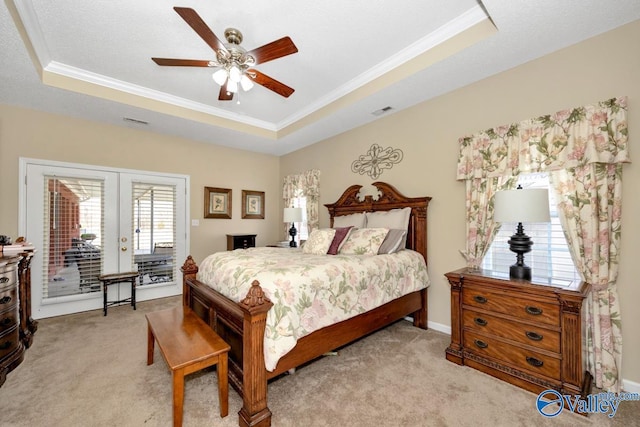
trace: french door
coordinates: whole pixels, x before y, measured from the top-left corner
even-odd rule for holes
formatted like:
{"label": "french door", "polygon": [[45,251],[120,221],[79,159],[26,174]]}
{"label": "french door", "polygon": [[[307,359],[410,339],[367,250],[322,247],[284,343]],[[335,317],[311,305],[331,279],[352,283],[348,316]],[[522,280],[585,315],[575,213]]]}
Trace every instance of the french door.
{"label": "french door", "polygon": [[[35,319],[102,308],[102,288],[98,277],[102,274],[135,271],[139,273],[136,299],[140,301],[179,294],[182,290],[179,269],[180,263],[185,259],[189,240],[187,223],[188,177],[180,175],[166,175],[142,171],[122,170],[85,165],[58,163],[22,158],[20,167],[24,185],[20,193],[21,204],[20,225],[21,234],[38,249],[32,262],[31,281],[32,312]],[[119,300],[129,297],[130,287],[123,284],[108,287],[108,300]]]}

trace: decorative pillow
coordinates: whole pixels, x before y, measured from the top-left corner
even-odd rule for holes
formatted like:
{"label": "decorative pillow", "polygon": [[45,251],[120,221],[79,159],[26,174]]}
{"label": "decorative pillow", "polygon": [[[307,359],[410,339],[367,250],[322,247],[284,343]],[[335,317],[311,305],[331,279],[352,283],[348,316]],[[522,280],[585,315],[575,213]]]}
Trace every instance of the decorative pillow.
{"label": "decorative pillow", "polygon": [[374,255],[376,255],[386,236],[389,230],[386,228],[365,228],[361,229],[352,229],[346,241],[340,249],[338,254]]}
{"label": "decorative pillow", "polygon": [[378,254],[391,254],[403,249],[406,247],[406,236],[407,232],[405,230],[395,229],[390,229],[378,251]]}
{"label": "decorative pillow", "polygon": [[388,211],[366,212],[367,226],[369,228],[383,228],[407,230],[411,211],[410,207],[400,209],[393,209]]}
{"label": "decorative pillow", "polygon": [[334,217],[333,228],[338,228],[349,227],[349,226],[357,228],[364,228],[366,219],[365,212],[361,213],[347,215],[339,216]]}
{"label": "decorative pillow", "polygon": [[322,254],[326,254],[331,244],[336,233],[336,229],[317,229],[312,231],[309,235],[307,240],[302,248],[302,252],[308,254],[314,254],[318,255]]}
{"label": "decorative pillow", "polygon": [[346,239],[353,227],[350,226],[348,227],[335,228],[336,232],[332,242],[326,254],[334,255],[338,254],[339,250],[346,241]]}

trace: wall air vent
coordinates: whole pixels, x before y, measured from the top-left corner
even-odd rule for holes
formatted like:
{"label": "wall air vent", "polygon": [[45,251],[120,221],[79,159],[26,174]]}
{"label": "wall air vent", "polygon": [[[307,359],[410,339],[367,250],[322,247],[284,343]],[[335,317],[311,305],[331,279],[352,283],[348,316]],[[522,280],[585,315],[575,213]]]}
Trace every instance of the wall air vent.
{"label": "wall air vent", "polygon": [[140,125],[148,125],[149,123],[145,121],[131,118],[127,117],[125,117],[122,119],[126,122],[128,122]]}
{"label": "wall air vent", "polygon": [[379,116],[386,113],[394,108],[390,107],[392,106],[387,106],[383,108],[382,108],[371,113],[372,114],[375,116]]}

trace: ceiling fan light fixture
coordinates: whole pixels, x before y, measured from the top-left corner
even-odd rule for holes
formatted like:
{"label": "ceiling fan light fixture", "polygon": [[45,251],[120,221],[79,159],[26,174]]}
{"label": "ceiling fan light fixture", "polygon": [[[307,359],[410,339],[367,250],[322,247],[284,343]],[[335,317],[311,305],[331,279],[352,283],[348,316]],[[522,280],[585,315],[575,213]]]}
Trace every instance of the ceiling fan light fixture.
{"label": "ceiling fan light fixture", "polygon": [[237,82],[233,81],[234,80],[229,79],[227,83],[227,91],[233,93],[237,93],[238,90],[238,86]]}
{"label": "ceiling fan light fixture", "polygon": [[215,82],[220,86],[224,85],[227,80],[228,74],[227,76],[227,71],[224,69],[220,69],[213,73],[212,77]]}
{"label": "ceiling fan light fixture", "polygon": [[245,74],[243,74],[240,80],[240,82],[241,86],[244,91],[248,91],[252,89],[254,85],[254,84],[250,78]]}
{"label": "ceiling fan light fixture", "polygon": [[229,71],[229,79],[237,84],[238,83],[239,83],[243,74],[237,64],[235,62],[230,66]]}

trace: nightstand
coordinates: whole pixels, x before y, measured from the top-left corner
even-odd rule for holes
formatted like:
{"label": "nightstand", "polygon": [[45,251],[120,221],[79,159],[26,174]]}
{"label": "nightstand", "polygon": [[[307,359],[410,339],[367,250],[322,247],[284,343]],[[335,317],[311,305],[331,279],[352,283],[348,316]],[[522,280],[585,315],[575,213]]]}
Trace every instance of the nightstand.
{"label": "nightstand", "polygon": [[255,247],[256,234],[227,234],[227,250],[244,249],[251,247]]}
{"label": "nightstand", "polygon": [[578,281],[554,281],[547,283],[540,281],[510,280],[508,273],[500,273],[487,270],[472,270],[464,268],[445,274],[451,286],[451,343],[446,350],[446,357],[449,361],[474,368],[517,386],[536,393],[549,389],[554,389],[566,394],[581,394],[585,388],[590,388],[591,375],[585,371],[586,362],[583,358],[583,301],[589,289],[588,283]]}

